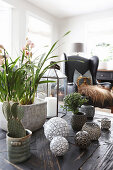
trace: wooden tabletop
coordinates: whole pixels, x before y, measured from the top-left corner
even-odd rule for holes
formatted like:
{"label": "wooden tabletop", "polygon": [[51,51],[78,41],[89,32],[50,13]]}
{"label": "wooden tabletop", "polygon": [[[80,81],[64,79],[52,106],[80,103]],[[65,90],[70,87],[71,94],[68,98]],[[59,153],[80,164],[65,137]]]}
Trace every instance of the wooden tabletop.
{"label": "wooden tabletop", "polygon": [[109,131],[101,131],[101,136],[98,141],[95,141],[91,143],[87,150],[81,150],[75,145],[74,138],[76,132],[73,131],[70,124],[71,114],[67,114],[64,118],[69,123],[70,131],[69,135],[67,139],[69,142],[69,150],[65,155],[61,157],[57,157],[52,154],[49,148],[49,141],[45,138],[43,130],[43,128],[33,133],[31,140],[31,158],[25,162],[18,164],[13,164],[8,161],[7,158],[6,140],[5,136],[6,136],[5,132],[0,129],[0,170],[113,170],[113,115],[108,113],[98,112],[96,112],[94,120],[94,122],[97,122],[100,126],[100,122],[102,118],[106,117],[110,118],[112,122],[112,126]]}

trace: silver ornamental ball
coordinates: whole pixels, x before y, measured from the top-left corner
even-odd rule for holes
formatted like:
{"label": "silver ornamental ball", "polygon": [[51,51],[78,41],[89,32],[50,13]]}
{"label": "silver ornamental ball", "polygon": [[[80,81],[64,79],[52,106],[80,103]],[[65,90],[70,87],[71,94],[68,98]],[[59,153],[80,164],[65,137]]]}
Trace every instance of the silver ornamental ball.
{"label": "silver ornamental ball", "polygon": [[59,117],[53,117],[55,118],[51,118],[46,124],[45,122],[44,129],[44,133],[47,139],[50,141],[54,138],[53,137],[57,136],[61,136],[65,137],[68,136],[69,132],[69,127],[67,122],[63,119]]}
{"label": "silver ornamental ball", "polygon": [[111,126],[111,120],[107,118],[103,118],[101,121],[101,128],[104,129],[108,130]]}
{"label": "silver ornamental ball", "polygon": [[75,138],[75,144],[77,145],[82,149],[83,149],[87,148],[90,144],[91,142],[88,132],[84,131],[80,131],[76,133]]}
{"label": "silver ornamental ball", "polygon": [[83,125],[82,129],[83,131],[87,131],[89,135],[91,140],[98,140],[101,134],[101,130],[99,125],[94,122],[87,122]]}
{"label": "silver ornamental ball", "polygon": [[51,152],[57,156],[62,156],[67,152],[69,148],[69,144],[67,140],[63,137],[61,136],[56,136],[58,137],[54,137],[51,142],[50,144],[50,148]]}

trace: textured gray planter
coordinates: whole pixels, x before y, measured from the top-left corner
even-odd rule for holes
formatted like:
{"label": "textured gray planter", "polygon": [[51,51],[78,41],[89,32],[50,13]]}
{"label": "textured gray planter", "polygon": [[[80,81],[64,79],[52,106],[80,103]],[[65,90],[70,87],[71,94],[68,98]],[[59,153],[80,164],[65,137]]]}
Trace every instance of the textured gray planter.
{"label": "textured gray planter", "polygon": [[95,112],[95,107],[91,105],[82,105],[80,109],[78,109],[82,112],[86,113],[87,119],[93,119]]}
{"label": "textured gray planter", "polygon": [[32,134],[32,132],[31,131],[26,129],[26,136],[21,138],[15,138],[11,137],[9,133],[6,135],[7,139],[7,144],[8,156],[8,160],[13,163],[18,163],[22,162],[26,160],[30,157],[31,153],[30,155],[30,138]]}
{"label": "textured gray planter", "polygon": [[[37,130],[42,127],[46,120],[47,114],[47,102],[43,101],[45,100],[39,99],[35,99],[35,100],[34,104],[30,105],[22,105],[21,107],[23,108],[24,112],[24,116],[22,120],[22,124],[23,124],[25,128],[31,130],[32,132]],[[7,122],[2,112],[2,103],[0,103],[0,128],[1,128],[6,131],[7,131]]]}
{"label": "textured gray planter", "polygon": [[73,114],[71,120],[72,129],[75,131],[80,131],[85,123],[86,123],[87,119],[86,114],[82,112],[78,112],[78,114]]}
{"label": "textured gray planter", "polygon": [[83,131],[87,131],[89,135],[91,141],[92,140],[98,140],[101,134],[101,130],[99,125],[94,122],[86,122],[82,128]]}
{"label": "textured gray planter", "polygon": [[109,130],[109,129],[111,126],[111,120],[107,118],[103,118],[101,121],[101,128],[104,129]]}

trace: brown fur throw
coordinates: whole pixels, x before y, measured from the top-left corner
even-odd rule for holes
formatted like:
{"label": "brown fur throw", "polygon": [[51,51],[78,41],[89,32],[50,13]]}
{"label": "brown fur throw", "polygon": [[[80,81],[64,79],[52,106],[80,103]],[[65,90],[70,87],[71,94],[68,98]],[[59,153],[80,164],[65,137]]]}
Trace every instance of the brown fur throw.
{"label": "brown fur throw", "polygon": [[87,85],[85,86],[81,86],[78,88],[78,92],[81,94],[86,96],[91,99],[94,104],[96,103],[101,104],[102,107],[105,105],[103,104],[107,102],[109,105],[109,106],[113,105],[113,94],[109,91],[100,86],[94,85]]}

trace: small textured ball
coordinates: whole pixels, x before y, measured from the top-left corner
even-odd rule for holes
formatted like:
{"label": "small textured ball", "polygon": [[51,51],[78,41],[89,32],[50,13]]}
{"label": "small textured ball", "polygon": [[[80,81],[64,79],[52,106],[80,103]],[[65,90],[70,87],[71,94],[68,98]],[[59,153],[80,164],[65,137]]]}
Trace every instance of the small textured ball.
{"label": "small textured ball", "polygon": [[76,133],[75,138],[75,144],[81,148],[81,149],[85,149],[89,146],[91,142],[88,132],[84,131],[80,131]]}
{"label": "small textured ball", "polygon": [[82,128],[83,131],[87,131],[89,135],[91,140],[98,140],[101,134],[101,130],[99,125],[94,122],[86,122]]}
{"label": "small textured ball", "polygon": [[69,127],[67,122],[63,119],[59,117],[53,117],[55,118],[51,118],[46,124],[45,122],[44,129],[44,133],[47,139],[50,141],[54,138],[53,137],[57,136],[61,136],[65,137],[68,136],[69,132]]}
{"label": "small textured ball", "polygon": [[69,144],[67,140],[63,137],[59,136],[55,137],[54,137],[51,142],[50,144],[50,148],[51,152],[57,156],[62,156],[67,152],[69,148]]}
{"label": "small textured ball", "polygon": [[111,120],[107,118],[103,118],[101,121],[101,128],[104,129],[109,130],[111,126]]}

